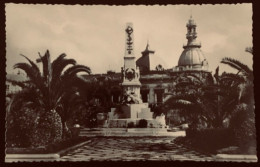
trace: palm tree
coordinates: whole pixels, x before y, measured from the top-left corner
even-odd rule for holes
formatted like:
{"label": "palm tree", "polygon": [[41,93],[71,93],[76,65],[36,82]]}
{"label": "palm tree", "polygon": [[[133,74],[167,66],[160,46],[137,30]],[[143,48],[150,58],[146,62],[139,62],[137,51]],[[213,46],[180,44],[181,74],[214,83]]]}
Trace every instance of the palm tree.
{"label": "palm tree", "polygon": [[228,84],[221,79],[225,76],[218,76],[218,67],[214,76],[216,81],[217,82],[211,84],[203,83],[199,77],[192,75],[183,76],[181,81],[178,82],[175,88],[175,91],[169,99],[165,103],[166,108],[177,109],[181,110],[182,115],[185,116],[188,121],[190,121],[194,128],[198,128],[198,126],[202,125],[209,128],[217,128],[224,127],[224,119],[229,119],[238,100],[233,97],[237,95],[237,90],[234,84]]}
{"label": "palm tree", "polygon": [[[82,65],[78,65],[74,59],[66,59],[66,54],[62,54],[56,58],[52,63],[50,57],[49,51],[47,50],[43,57],[39,54],[40,59],[38,60],[42,63],[43,71],[42,75],[36,64],[26,56],[22,55],[29,63],[18,63],[14,65],[14,68],[23,70],[27,75],[30,81],[26,84],[20,85],[25,88],[20,92],[14,96],[10,104],[9,111],[10,111],[18,106],[28,107],[33,108],[31,107],[38,108],[37,112],[38,111],[42,111],[39,116],[43,117],[47,114],[51,112],[58,113],[61,119],[63,131],[63,134],[66,127],[66,120],[65,113],[66,109],[57,111],[57,106],[65,106],[65,99],[69,98],[73,94],[77,93],[77,82],[75,82],[80,80],[76,73],[82,72],[91,73],[91,71],[89,67]],[[67,66],[72,65],[71,68]]]}
{"label": "palm tree", "polygon": [[[238,71],[237,74],[237,75],[241,75],[241,76],[245,77],[245,80],[251,82],[253,82],[253,70],[249,68],[249,67],[238,60],[232,58],[226,57],[221,60],[221,63],[226,64],[235,69]],[[246,52],[248,52],[252,54],[253,54],[253,49],[249,47],[250,48],[246,48]]]}
{"label": "palm tree", "polygon": [[[249,67],[238,60],[226,57],[221,60],[221,63],[226,64],[235,69],[238,71],[237,74],[232,74],[231,72],[229,79],[230,81],[237,82],[240,90],[239,97],[239,99],[242,101],[240,102],[245,102],[251,105],[255,105],[252,103],[254,102],[253,87],[253,81],[254,77],[253,74],[253,70],[249,68]],[[246,50],[247,53],[253,54],[253,48],[251,47],[247,47]],[[238,81],[239,78],[239,82],[236,81]]]}
{"label": "palm tree", "polygon": [[[240,141],[243,141],[241,145],[243,146],[247,144],[248,143],[248,139],[251,140],[255,140],[256,135],[255,128],[254,102],[254,86],[253,81],[254,77],[253,74],[253,70],[249,68],[249,67],[238,60],[227,58],[228,57],[222,59],[221,63],[226,64],[235,69],[238,71],[236,74],[230,74],[229,81],[238,83],[237,86],[239,90],[239,104],[237,105],[238,111],[231,121],[232,121],[233,126]],[[253,47],[249,47],[244,50],[252,55],[253,55]],[[239,81],[236,79],[240,77]]]}

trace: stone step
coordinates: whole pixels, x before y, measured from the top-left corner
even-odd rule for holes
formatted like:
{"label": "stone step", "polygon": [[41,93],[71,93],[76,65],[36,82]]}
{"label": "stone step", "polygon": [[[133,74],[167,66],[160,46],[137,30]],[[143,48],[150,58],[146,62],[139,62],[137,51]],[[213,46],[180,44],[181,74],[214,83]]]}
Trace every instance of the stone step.
{"label": "stone step", "polygon": [[113,131],[109,132],[102,132],[96,133],[82,132],[78,135],[81,136],[171,136],[173,137],[184,136],[186,135],[185,131],[171,132],[154,132],[156,133],[150,132],[122,132]]}
{"label": "stone step", "polygon": [[116,134],[126,134],[126,132],[122,133],[123,132],[104,132],[100,133],[81,133],[78,135],[101,135],[109,133]]}
{"label": "stone step", "polygon": [[[97,131],[101,131],[107,129],[109,128],[92,128],[94,129],[86,128],[82,128],[79,130],[86,130],[91,131],[89,130]],[[128,128],[110,128],[108,129],[119,130],[125,130]]]}
{"label": "stone step", "polygon": [[120,132],[124,133],[128,131],[124,130],[117,130],[109,129],[105,129],[107,130],[98,131],[94,131],[82,130],[79,132],[95,133],[100,133],[108,131],[116,132]]}

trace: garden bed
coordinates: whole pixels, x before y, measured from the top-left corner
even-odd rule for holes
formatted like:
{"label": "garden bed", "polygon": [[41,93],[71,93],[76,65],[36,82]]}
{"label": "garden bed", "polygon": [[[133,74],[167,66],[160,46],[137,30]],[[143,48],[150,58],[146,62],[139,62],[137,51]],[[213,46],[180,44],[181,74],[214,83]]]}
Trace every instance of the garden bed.
{"label": "garden bed", "polygon": [[256,146],[255,146],[249,142],[249,145],[247,149],[241,149],[238,145],[234,138],[234,137],[231,132],[230,129],[209,129],[201,131],[194,132],[196,131],[190,131],[192,132],[187,131],[187,136],[185,137],[179,137],[174,140],[175,144],[180,144],[193,149],[202,153],[209,154],[235,154],[246,155],[244,154],[251,155],[256,155]]}
{"label": "garden bed", "polygon": [[51,144],[45,147],[33,148],[7,148],[6,150],[6,154],[45,154],[56,153],[60,151],[78,144],[83,142],[89,139],[88,137],[76,137],[78,138],[74,138],[67,140],[66,140]]}

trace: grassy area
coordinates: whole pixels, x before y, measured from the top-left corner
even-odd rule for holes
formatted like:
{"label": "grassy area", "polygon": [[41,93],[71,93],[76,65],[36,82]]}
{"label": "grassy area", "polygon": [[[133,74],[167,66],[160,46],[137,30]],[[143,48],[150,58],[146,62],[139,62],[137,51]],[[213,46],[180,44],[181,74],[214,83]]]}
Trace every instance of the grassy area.
{"label": "grassy area", "polygon": [[51,144],[45,147],[35,148],[7,148],[6,151],[7,154],[43,154],[54,153],[58,152],[62,150],[78,144],[83,142],[89,139],[88,137],[75,137],[77,138],[72,138],[68,140],[64,140],[56,143]]}

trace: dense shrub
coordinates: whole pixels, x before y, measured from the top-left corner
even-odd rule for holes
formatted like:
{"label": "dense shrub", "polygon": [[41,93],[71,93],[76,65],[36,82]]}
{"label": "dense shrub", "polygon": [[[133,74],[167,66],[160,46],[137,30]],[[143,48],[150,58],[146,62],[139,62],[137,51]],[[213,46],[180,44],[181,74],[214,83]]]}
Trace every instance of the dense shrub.
{"label": "dense shrub", "polygon": [[59,115],[55,112],[49,112],[45,114],[45,116],[40,117],[35,110],[24,107],[19,110],[15,110],[7,112],[7,118],[6,129],[7,127],[6,137],[7,147],[35,147],[44,146],[48,144],[60,141],[62,136],[62,128],[61,119]]}
{"label": "dense shrub", "polygon": [[236,113],[233,117],[230,122],[230,126],[232,129],[234,133],[236,142],[242,150],[246,151],[248,150],[250,146],[256,146],[256,135],[255,122],[255,118],[254,111],[249,109],[248,105],[244,104],[239,104],[236,109]]}
{"label": "dense shrub", "polygon": [[206,151],[215,153],[216,150],[222,148],[234,145],[234,135],[232,129],[222,128],[218,128],[220,129],[211,129],[195,130],[187,129],[186,132],[186,136],[184,140],[185,140],[191,145],[198,148]]}
{"label": "dense shrub", "polygon": [[218,149],[226,149],[232,147],[230,146],[234,146],[238,149],[235,152],[239,154],[255,154],[256,150],[256,138],[255,119],[253,107],[244,103],[240,103],[242,104],[237,105],[233,112],[233,114],[228,123],[228,128],[203,129],[194,128],[190,128],[186,130],[186,137],[178,139],[187,144],[197,148],[201,150],[205,150],[209,152],[216,153]]}
{"label": "dense shrub", "polygon": [[148,123],[147,120],[143,119],[142,118],[139,122],[138,127],[141,128],[147,128]]}
{"label": "dense shrub", "polygon": [[134,128],[135,127],[134,122],[130,122],[127,124],[127,128]]}
{"label": "dense shrub", "polygon": [[39,118],[39,120],[34,132],[32,135],[31,140],[32,146],[36,146],[34,147],[40,146],[44,146],[48,144],[57,142],[61,140],[62,138],[62,125],[60,116],[54,111],[50,111],[52,112],[47,112],[43,117]]}
{"label": "dense shrub", "polygon": [[96,113],[98,113],[94,107],[86,108],[88,107],[80,107],[82,108],[75,109],[73,113],[72,112],[72,117],[68,119],[70,120],[68,121],[71,121],[71,125],[74,125],[76,123],[81,125],[82,126],[91,127],[95,127],[95,126],[92,121],[89,120],[96,119]]}
{"label": "dense shrub", "polygon": [[22,109],[17,109],[10,111],[7,112],[6,119],[6,130],[7,128],[6,135],[6,139],[7,147],[29,147],[31,144],[30,140],[31,136],[34,132],[34,130],[36,126],[36,121],[37,117],[36,113],[32,109],[26,108],[20,108]]}

